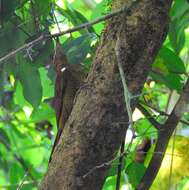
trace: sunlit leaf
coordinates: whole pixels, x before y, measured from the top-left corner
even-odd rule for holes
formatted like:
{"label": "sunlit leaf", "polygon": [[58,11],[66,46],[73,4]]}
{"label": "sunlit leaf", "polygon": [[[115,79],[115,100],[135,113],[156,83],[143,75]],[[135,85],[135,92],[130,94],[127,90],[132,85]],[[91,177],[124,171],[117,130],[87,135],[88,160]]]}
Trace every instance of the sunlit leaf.
{"label": "sunlit leaf", "polygon": [[139,136],[144,137],[146,137],[150,139],[152,138],[155,139],[157,138],[157,129],[153,127],[149,121],[145,118],[144,119],[140,119],[136,122],[134,126],[136,131],[139,135]]}
{"label": "sunlit leaf", "polygon": [[106,180],[106,182],[103,187],[103,190],[114,190],[115,188],[116,181],[116,177],[114,176],[112,177],[108,177]]}
{"label": "sunlit leaf", "polygon": [[[106,14],[107,14],[107,10],[108,0],[104,0],[98,4],[93,11],[92,14],[91,18],[92,20],[100,17]],[[95,25],[94,26],[95,30],[99,35],[104,27],[104,23],[102,22],[100,23],[99,23]]]}
{"label": "sunlit leaf", "polygon": [[23,88],[20,82],[18,80],[16,83],[16,87],[14,95],[14,102],[21,107],[23,107],[27,105],[28,105],[28,103],[25,99],[23,93]]}
{"label": "sunlit leaf", "polygon": [[[84,23],[87,23],[88,21],[86,17],[72,7],[71,5],[67,4],[67,8],[66,10],[59,7],[57,8],[58,12],[68,19],[74,26],[77,26]],[[87,30],[87,28],[79,31],[83,34],[89,33],[87,32],[94,33],[95,33],[95,29],[94,31],[93,26],[89,26]]]}
{"label": "sunlit leaf", "polygon": [[42,103],[38,108],[39,109],[34,110],[34,111],[31,116],[31,119],[36,122],[43,121],[43,120],[47,120],[51,119],[49,120],[55,119],[55,113],[54,109],[47,104],[46,103]]}
{"label": "sunlit leaf", "polygon": [[[44,157],[44,156],[46,152],[45,148],[41,146],[42,147],[37,146],[35,147],[28,148],[30,147],[26,148],[28,149],[22,150],[22,155],[24,159],[25,157],[25,161],[26,159],[29,164],[35,167],[39,166],[43,161]],[[35,156],[35,157],[33,156],[34,154]]]}
{"label": "sunlit leaf", "polygon": [[54,95],[54,85],[52,81],[51,82],[51,78],[50,80],[48,76],[48,71],[46,69],[42,68],[40,68],[39,71],[40,75],[41,83],[43,90],[43,98],[47,98],[55,96]]}

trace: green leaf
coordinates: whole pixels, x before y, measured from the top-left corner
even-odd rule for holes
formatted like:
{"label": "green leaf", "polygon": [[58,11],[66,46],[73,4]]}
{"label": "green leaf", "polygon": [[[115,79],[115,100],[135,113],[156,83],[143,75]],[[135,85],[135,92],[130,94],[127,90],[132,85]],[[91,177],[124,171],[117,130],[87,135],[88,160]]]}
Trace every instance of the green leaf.
{"label": "green leaf", "polygon": [[[6,184],[7,182],[6,176],[5,172],[3,172],[7,170],[7,167],[4,166],[7,165],[6,163],[1,160],[3,159],[0,159],[0,163],[2,168],[0,171],[0,184]],[[1,156],[1,155],[0,154],[0,156]],[[3,171],[3,170],[4,170],[4,171]]]}
{"label": "green leaf", "polygon": [[112,176],[114,177],[109,177],[107,178],[105,183],[103,187],[103,190],[114,190],[115,188],[116,180],[116,176]]}
{"label": "green leaf", "polygon": [[155,60],[155,62],[153,64],[153,69],[155,69],[155,70],[160,72],[161,73],[166,74],[164,75],[169,74],[169,71],[167,67],[164,62],[164,60],[160,57],[158,56]]}
{"label": "green leaf", "polygon": [[136,162],[131,163],[128,167],[127,166],[126,172],[128,175],[129,181],[132,185],[135,189],[136,188],[142,178],[144,174],[146,169],[144,165]]}
{"label": "green leaf", "polygon": [[32,112],[31,119],[34,122],[38,122],[44,120],[55,119],[55,113],[54,109],[47,104],[46,103],[42,103],[38,108],[39,109],[37,109]]}
{"label": "green leaf", "polygon": [[95,19],[104,15],[105,13],[105,9],[107,8],[108,0],[103,0],[99,3],[98,3],[94,10],[93,9],[91,19]]}
{"label": "green leaf", "polygon": [[94,34],[87,34],[85,35],[84,35],[75,39],[69,40],[64,43],[63,46],[64,49],[67,57],[70,64],[78,64],[83,62],[87,55],[90,51],[90,47],[91,41],[97,36]]}
{"label": "green leaf", "polygon": [[23,88],[23,92],[24,98],[34,107],[32,108],[37,108],[39,105],[41,101],[42,97],[42,88],[39,71],[38,70],[36,67],[31,64],[27,62],[24,62],[23,58],[20,56],[18,60],[17,71],[17,76]]}
{"label": "green leaf", "polygon": [[27,160],[28,163],[34,167],[36,167],[40,165],[41,164],[42,164],[44,157],[44,156],[46,153],[46,149],[43,147],[42,146],[40,147],[36,145],[36,147],[32,148],[23,149],[21,154],[25,160]]}
{"label": "green leaf", "polygon": [[147,153],[144,163],[144,164],[147,168],[149,164],[154,154],[153,155],[155,148],[156,144],[152,144],[150,148]]}
{"label": "green leaf", "polygon": [[[84,23],[87,23],[88,21],[86,17],[76,10],[68,3],[67,4],[67,8],[66,10],[61,8],[62,7],[57,7],[57,11],[62,15],[68,19],[74,26],[77,26]],[[85,34],[89,32],[91,33],[95,33],[95,31],[93,27],[91,26],[86,30],[87,29],[80,30],[81,35],[82,34]]]}
{"label": "green leaf", "polygon": [[134,126],[135,128],[135,130],[139,136],[144,137],[146,137],[150,139],[152,138],[155,139],[157,138],[157,129],[152,126],[150,122],[147,119],[143,118],[145,119],[141,119],[137,120],[137,121]]}
{"label": "green leaf", "polygon": [[[18,125],[13,125],[12,123],[11,128],[12,132],[13,132],[21,139],[27,138],[26,137],[26,133],[23,132],[21,127],[19,126],[18,128]],[[26,128],[27,128],[27,127],[26,126]],[[22,131],[22,132],[21,133],[21,131]]]}
{"label": "green leaf", "polygon": [[[186,0],[176,1],[175,3],[172,10],[173,12],[176,8],[175,18],[173,15],[169,28],[169,38],[172,46],[175,51],[175,52],[180,53],[180,52],[184,46],[185,40],[185,28],[187,28],[189,23],[189,4]],[[179,3],[182,2],[181,4]]]}
{"label": "green leaf", "polygon": [[25,100],[23,93],[23,88],[20,82],[21,81],[16,81],[15,86],[16,87],[14,95],[14,102],[22,108],[23,107],[27,105],[28,107],[29,103]]}
{"label": "green leaf", "polygon": [[9,21],[4,24],[2,28],[0,28],[0,51],[0,57],[2,57],[4,56],[14,48],[15,49],[21,46],[24,42],[26,38],[27,37],[25,33],[21,32],[20,31],[17,26],[18,25],[19,25],[22,23],[18,20],[19,19],[14,17],[9,20]]}
{"label": "green leaf", "polygon": [[3,128],[0,128],[0,143],[1,143],[8,149],[10,149],[10,142],[9,138],[7,134]]}
{"label": "green leaf", "polygon": [[39,68],[39,70],[41,81],[42,86],[43,90],[43,98],[49,98],[54,96],[54,84],[48,76],[48,72],[47,70],[43,68]]}
{"label": "green leaf", "polygon": [[182,16],[185,12],[189,11],[189,2],[188,4],[187,0],[175,0],[175,1],[172,8],[170,13],[172,17],[172,19],[176,19]]}
{"label": "green leaf", "polygon": [[35,10],[38,14],[38,15],[42,16],[44,20],[45,20],[45,19],[50,12],[51,8],[51,5],[52,1],[50,0],[35,0],[35,5],[34,3],[35,7],[34,5]]}
{"label": "green leaf", "polygon": [[[119,163],[119,159],[116,159],[111,165],[111,167],[108,172],[108,176],[115,176],[117,173],[117,171]],[[125,167],[125,164],[127,163],[123,162],[122,166],[122,170],[120,171],[123,171]]]}
{"label": "green leaf", "polygon": [[177,90],[179,92],[182,90],[183,86],[183,81],[182,77],[176,74],[172,74],[164,75],[157,73],[151,72],[150,75],[154,80],[164,84],[165,85],[169,88],[173,90]]}
{"label": "green leaf", "polygon": [[1,106],[3,102],[3,98],[1,97],[3,97],[4,85],[4,81],[3,72],[4,74],[2,67],[0,67],[0,104]]}
{"label": "green leaf", "polygon": [[[21,5],[21,1],[19,0],[13,0],[15,1],[9,0],[1,0],[1,10],[0,8],[1,14],[1,18],[2,20],[6,20],[10,19],[10,18],[13,14],[16,9]],[[23,5],[26,1],[26,0],[24,1],[22,0]]]}
{"label": "green leaf", "polygon": [[[102,16],[109,13],[108,12],[107,10],[106,10],[108,2],[108,0],[104,0],[98,4],[97,5],[93,11],[92,12],[91,20],[93,20]],[[101,31],[102,33],[102,29],[103,29],[105,24],[104,23],[106,22],[101,22],[93,26],[95,29],[95,31],[98,32],[96,33],[100,35]]]}
{"label": "green leaf", "polygon": [[184,64],[180,57],[178,55],[168,48],[167,49],[164,45],[164,48],[163,46],[159,52],[158,57],[161,58],[162,61],[165,66],[166,66],[170,73],[176,73],[181,74],[186,72]]}
{"label": "green leaf", "polygon": [[[16,162],[14,162],[10,167],[9,175],[10,181],[12,184],[16,184],[18,183],[23,179],[24,175],[24,171],[21,165]],[[14,187],[13,189],[15,189]]]}
{"label": "green leaf", "polygon": [[186,177],[183,177],[182,181],[181,179],[180,181],[177,185],[178,190],[187,190],[189,187],[189,177],[188,176],[184,176]]}
{"label": "green leaf", "polygon": [[[89,22],[86,18],[86,17],[76,10],[75,9],[75,14],[78,19],[80,20],[81,24],[84,23],[88,23]],[[88,31],[91,33],[95,33],[95,31],[93,27],[91,25],[89,28],[88,26]]]}
{"label": "green leaf", "polygon": [[172,46],[176,53],[179,54],[179,53],[183,47],[185,42],[185,37],[184,28],[180,28],[182,29],[178,28],[178,26],[177,21],[172,21],[169,26],[169,38]]}

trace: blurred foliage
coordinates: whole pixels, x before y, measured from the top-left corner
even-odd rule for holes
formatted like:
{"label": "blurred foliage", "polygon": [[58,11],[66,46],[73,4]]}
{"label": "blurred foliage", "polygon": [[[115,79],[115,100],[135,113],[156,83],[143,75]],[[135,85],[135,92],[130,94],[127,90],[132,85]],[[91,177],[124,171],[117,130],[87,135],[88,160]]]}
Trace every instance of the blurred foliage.
{"label": "blurred foliage", "polygon": [[[189,155],[189,148],[188,150],[189,142],[189,138],[188,138],[181,136],[176,136],[176,139],[172,138],[169,143],[165,156],[158,174],[151,188],[151,190],[155,190],[159,188],[159,184],[161,183],[161,190],[165,190],[170,189],[177,187],[178,190],[187,190],[189,187],[189,178],[188,180],[189,172],[189,165],[187,164]],[[175,141],[174,150],[172,154],[172,149],[174,141]],[[173,172],[170,177],[170,170],[171,166]],[[171,164],[171,158],[172,160],[172,167]]]}
{"label": "blurred foliage", "polygon": [[[9,59],[5,62],[0,62],[0,189],[8,189],[12,190],[17,188],[23,182],[22,190],[32,190],[37,189],[37,185],[47,169],[50,152],[56,131],[56,123],[54,111],[49,104],[49,100],[54,96],[54,86],[55,72],[52,65],[53,52],[55,40],[45,40],[35,46],[31,47]],[[60,1],[52,0],[2,0],[0,12],[0,57],[2,57],[26,43],[30,42],[38,37],[42,34],[57,33],[60,29],[64,30],[89,21],[110,12],[111,0],[93,1],[94,6],[90,7],[82,0],[69,1],[69,0]],[[175,0],[170,13],[171,19],[169,33],[165,42],[154,62],[153,67],[143,90],[140,100],[146,104],[148,104],[157,109],[169,112],[171,108],[170,97],[175,101],[175,97],[171,96],[173,92],[179,94],[188,75],[189,49],[189,30],[188,26],[189,20],[189,5],[186,0]],[[71,34],[61,36],[59,39],[64,49],[70,64],[82,64],[89,68],[96,49],[99,38],[105,24],[101,23]],[[122,190],[135,187],[138,183],[147,165],[148,161],[143,164],[135,162],[136,147],[145,137],[154,140],[157,138],[157,130],[149,123],[148,119],[141,115],[135,123],[135,128],[137,137],[131,147],[131,150],[123,164],[121,180]],[[103,190],[115,189],[118,160],[113,163],[108,175]],[[177,185],[179,190],[185,190],[189,182],[187,172],[175,176],[174,172],[178,171],[178,167],[175,166],[173,172],[174,179],[176,179],[174,185]],[[146,107],[151,114],[160,122],[164,122],[167,117],[148,107]],[[187,129],[187,124],[180,124],[179,133],[182,134],[182,128]],[[184,142],[179,144],[179,140],[177,150],[183,150]],[[157,180],[167,180],[159,174]],[[189,114],[185,113],[184,119],[189,120]],[[186,159],[179,162],[184,166]],[[148,154],[146,160],[151,159]],[[126,148],[128,148],[128,141]]]}

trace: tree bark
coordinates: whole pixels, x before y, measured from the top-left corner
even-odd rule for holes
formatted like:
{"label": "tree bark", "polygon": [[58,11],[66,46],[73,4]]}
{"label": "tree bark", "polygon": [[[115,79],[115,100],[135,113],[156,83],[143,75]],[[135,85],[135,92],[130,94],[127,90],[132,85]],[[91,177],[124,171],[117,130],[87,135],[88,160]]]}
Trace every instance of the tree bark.
{"label": "tree bark", "polygon": [[[121,50],[122,62],[129,91],[134,95],[140,94],[155,57],[167,33],[169,19],[168,18],[168,13],[172,0],[140,0],[138,4],[127,13],[124,13],[111,19],[108,23],[103,33],[94,59],[93,64],[86,81],[85,85],[81,87],[77,94],[72,112],[67,122],[63,133],[58,144],[55,149],[52,159],[47,172],[43,180],[39,189],[44,190],[74,190],[78,189],[85,190],[101,190],[109,167],[110,166],[105,164],[104,167],[97,168],[93,170],[94,167],[110,161],[115,157],[123,139],[128,126],[128,119],[127,112],[125,108],[122,85],[117,65],[117,60],[114,49],[118,35],[123,41]],[[132,2],[129,0],[114,0],[112,8],[114,10]],[[133,110],[137,103],[137,99],[131,100]]]}

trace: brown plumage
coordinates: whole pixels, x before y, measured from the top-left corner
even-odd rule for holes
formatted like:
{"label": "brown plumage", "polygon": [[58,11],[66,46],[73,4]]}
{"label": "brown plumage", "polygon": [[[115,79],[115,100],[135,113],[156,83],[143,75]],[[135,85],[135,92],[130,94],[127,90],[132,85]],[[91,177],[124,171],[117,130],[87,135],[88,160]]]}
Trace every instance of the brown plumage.
{"label": "brown plumage", "polygon": [[[53,102],[53,106],[55,109],[56,113],[56,117],[58,130],[52,150],[51,157],[53,153],[56,145],[57,145],[63,130],[66,122],[70,114],[72,109],[75,96],[77,91],[81,85],[85,76],[84,73],[83,67],[79,64],[72,65],[68,63],[67,59],[65,55],[62,47],[60,43],[57,43],[55,54],[53,60],[53,62],[55,66],[57,77],[56,75],[55,88],[55,96]],[[50,160],[51,162],[51,158],[50,156]]]}
{"label": "brown plumage", "polygon": [[139,163],[144,163],[145,160],[148,152],[150,149],[152,145],[152,143],[150,139],[146,138],[142,140],[141,144],[138,145],[136,151],[135,157],[135,161]]}

